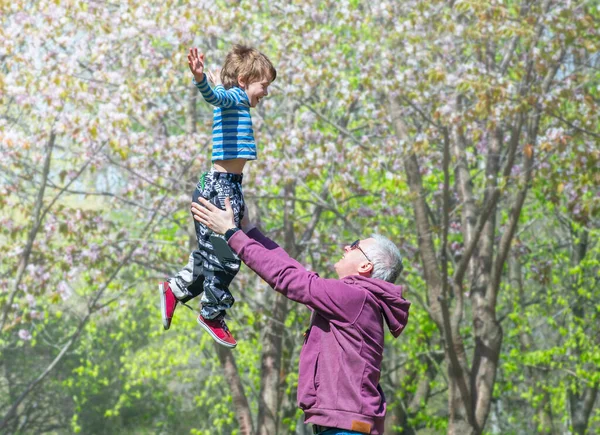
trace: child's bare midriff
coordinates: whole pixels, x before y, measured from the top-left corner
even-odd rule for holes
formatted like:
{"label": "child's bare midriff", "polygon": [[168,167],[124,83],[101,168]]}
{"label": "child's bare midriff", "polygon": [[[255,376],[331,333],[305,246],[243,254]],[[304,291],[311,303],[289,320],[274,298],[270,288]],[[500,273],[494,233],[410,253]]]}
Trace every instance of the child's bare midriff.
{"label": "child's bare midriff", "polygon": [[224,172],[238,174],[242,174],[245,165],[248,159],[238,158],[236,159],[226,160],[222,160],[213,162],[213,165],[216,170],[220,172]]}

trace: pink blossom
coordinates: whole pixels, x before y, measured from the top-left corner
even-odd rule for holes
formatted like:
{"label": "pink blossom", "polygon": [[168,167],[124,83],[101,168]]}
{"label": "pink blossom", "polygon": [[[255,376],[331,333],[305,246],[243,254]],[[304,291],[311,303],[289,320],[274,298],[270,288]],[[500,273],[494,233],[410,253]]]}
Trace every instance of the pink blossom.
{"label": "pink blossom", "polygon": [[33,310],[30,313],[31,318],[37,320],[42,320],[44,317],[44,313]]}
{"label": "pink blossom", "polygon": [[62,281],[58,284],[57,289],[57,291],[63,300],[67,300],[71,297],[73,292],[71,288],[66,281]]}
{"label": "pink blossom", "polygon": [[19,338],[24,341],[29,341],[32,339],[32,335],[31,334],[28,330],[24,329],[20,329],[18,333]]}
{"label": "pink blossom", "polygon": [[26,294],[25,298],[29,306],[32,307],[36,305],[36,301],[35,297],[31,294],[27,293],[29,294]]}

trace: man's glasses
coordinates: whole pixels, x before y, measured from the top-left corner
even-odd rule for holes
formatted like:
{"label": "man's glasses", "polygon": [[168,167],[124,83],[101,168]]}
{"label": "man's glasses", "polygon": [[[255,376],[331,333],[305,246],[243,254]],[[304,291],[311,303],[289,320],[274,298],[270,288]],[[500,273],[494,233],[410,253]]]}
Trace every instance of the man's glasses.
{"label": "man's glasses", "polygon": [[350,246],[350,250],[358,249],[362,252],[365,257],[369,262],[373,263],[365,253],[360,247],[359,244],[360,240],[355,240]]}

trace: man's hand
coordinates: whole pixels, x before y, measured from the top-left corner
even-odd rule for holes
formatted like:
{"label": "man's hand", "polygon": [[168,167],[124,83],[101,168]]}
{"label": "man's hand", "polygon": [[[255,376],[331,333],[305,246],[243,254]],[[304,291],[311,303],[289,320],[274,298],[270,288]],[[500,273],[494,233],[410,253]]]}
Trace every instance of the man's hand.
{"label": "man's hand", "polygon": [[195,220],[199,221],[218,234],[224,234],[229,229],[236,227],[229,197],[225,198],[225,210],[222,210],[212,204],[203,198],[199,198],[200,204],[192,201],[191,210]]}
{"label": "man's hand", "polygon": [[194,79],[198,82],[202,81],[204,74],[204,53],[199,53],[197,48],[190,48],[188,56],[188,65],[191,71],[194,76]]}

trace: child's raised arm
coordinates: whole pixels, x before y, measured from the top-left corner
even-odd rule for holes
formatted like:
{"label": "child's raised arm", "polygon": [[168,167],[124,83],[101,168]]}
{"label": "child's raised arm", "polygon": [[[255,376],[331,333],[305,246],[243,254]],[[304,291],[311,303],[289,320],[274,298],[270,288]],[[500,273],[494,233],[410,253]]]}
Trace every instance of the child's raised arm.
{"label": "child's raised arm", "polygon": [[199,53],[197,48],[190,48],[188,56],[188,65],[193,75],[196,82],[201,82],[204,77],[204,53]]}
{"label": "child's raised arm", "polygon": [[232,90],[227,90],[220,86],[212,89],[208,83],[207,76],[204,71],[204,54],[198,52],[198,48],[191,48],[188,55],[188,65],[194,77],[195,84],[202,95],[205,101],[214,106],[225,108],[229,108],[235,105],[245,102],[245,93]]}

